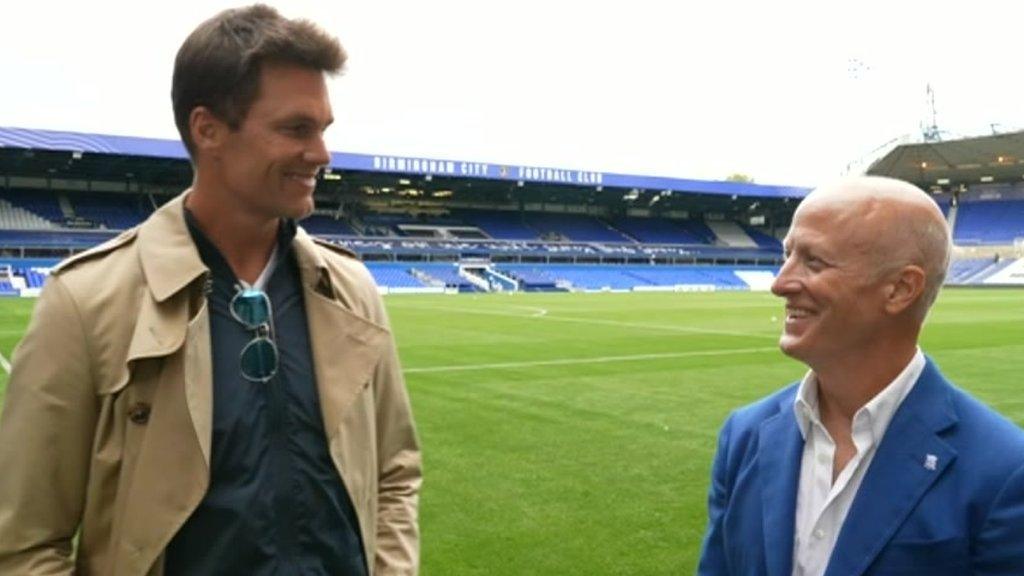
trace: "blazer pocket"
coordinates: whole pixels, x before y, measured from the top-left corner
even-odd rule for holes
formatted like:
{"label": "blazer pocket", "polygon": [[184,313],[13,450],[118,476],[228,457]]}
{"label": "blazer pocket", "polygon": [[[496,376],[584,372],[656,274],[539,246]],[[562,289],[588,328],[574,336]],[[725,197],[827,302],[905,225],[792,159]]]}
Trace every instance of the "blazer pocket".
{"label": "blazer pocket", "polygon": [[959,537],[932,540],[893,540],[882,550],[873,565],[870,574],[918,574],[930,576],[959,576],[969,573],[970,556],[967,540]]}

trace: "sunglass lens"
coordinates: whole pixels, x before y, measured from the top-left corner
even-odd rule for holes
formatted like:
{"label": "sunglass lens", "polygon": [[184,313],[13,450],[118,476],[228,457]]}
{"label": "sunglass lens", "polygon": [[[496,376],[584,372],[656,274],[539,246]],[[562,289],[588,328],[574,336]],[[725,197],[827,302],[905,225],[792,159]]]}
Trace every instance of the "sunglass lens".
{"label": "sunglass lens", "polygon": [[246,289],[241,292],[232,300],[231,305],[233,311],[238,318],[249,327],[253,327],[268,322],[270,317],[270,306],[268,298],[263,292],[258,290]]}
{"label": "sunglass lens", "polygon": [[257,338],[248,344],[241,353],[241,369],[244,376],[250,380],[263,381],[272,377],[276,372],[278,364],[278,357],[276,347],[268,338]]}

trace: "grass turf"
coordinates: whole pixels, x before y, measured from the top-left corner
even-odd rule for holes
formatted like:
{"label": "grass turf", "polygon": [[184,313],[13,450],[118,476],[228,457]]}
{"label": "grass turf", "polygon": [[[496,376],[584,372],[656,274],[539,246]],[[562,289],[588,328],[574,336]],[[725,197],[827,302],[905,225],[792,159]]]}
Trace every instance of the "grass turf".
{"label": "grass turf", "polygon": [[[424,450],[426,480],[422,499],[423,575],[503,575],[686,574],[694,570],[704,526],[706,489],[717,429],[728,412],[800,377],[804,368],[776,351],[781,303],[764,293],[718,293],[710,294],[541,294],[388,297],[387,301],[403,361]],[[1019,424],[1024,424],[1024,390],[1019,386],[1024,345],[1024,290],[948,290],[943,294],[926,327],[921,346],[938,361],[946,375]],[[0,351],[7,359],[28,321],[32,301],[0,299]],[[0,399],[7,376],[0,371]]]}

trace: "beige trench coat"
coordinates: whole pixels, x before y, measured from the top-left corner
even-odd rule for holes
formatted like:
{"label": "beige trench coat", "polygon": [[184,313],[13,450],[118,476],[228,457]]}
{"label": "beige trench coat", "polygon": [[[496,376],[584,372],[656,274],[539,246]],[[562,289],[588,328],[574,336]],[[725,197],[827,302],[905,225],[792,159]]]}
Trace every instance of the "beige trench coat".
{"label": "beige trench coat", "polygon": [[[208,486],[212,422],[212,373],[208,313],[201,290],[207,275],[182,218],[184,194],[156,211],[145,223],[96,248],[63,262],[52,274],[37,304],[28,330],[16,351],[0,426],[0,575],[70,574],[116,576],[163,574],[163,549],[203,498]],[[349,252],[314,240],[300,229],[293,243],[299,263],[321,408],[330,454],[355,507],[371,573],[377,576],[417,573],[419,544],[417,516],[421,458],[407,395],[386,315],[369,272]],[[80,528],[77,553],[73,553],[73,538]]]}

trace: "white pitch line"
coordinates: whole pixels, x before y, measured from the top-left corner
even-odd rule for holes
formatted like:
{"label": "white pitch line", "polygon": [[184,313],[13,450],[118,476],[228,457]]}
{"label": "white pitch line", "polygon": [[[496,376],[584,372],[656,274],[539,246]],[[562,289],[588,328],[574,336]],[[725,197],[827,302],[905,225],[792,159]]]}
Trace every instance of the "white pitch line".
{"label": "white pitch line", "polygon": [[11,374],[11,365],[4,356],[0,353],[0,366],[7,374]]}
{"label": "white pitch line", "polygon": [[[539,317],[544,316],[548,314],[548,310],[544,308],[532,306],[511,306],[511,308],[522,310],[530,312],[529,317]],[[518,317],[522,317],[522,314],[508,314],[511,316]],[[481,311],[481,313],[485,313],[488,311]]]}
{"label": "white pitch line", "polygon": [[778,347],[759,347],[753,348],[697,351],[670,353],[661,353],[615,356],[569,358],[549,360],[495,363],[408,368],[404,370],[405,374],[469,371],[510,368],[521,368],[547,366],[625,362],[660,359],[696,357],[708,357],[750,353],[778,352]]}
{"label": "white pitch line", "polygon": [[545,319],[554,321],[616,326],[630,328],[634,328],[686,333],[721,335],[754,338],[761,338],[774,340],[778,338],[777,334],[760,333],[703,328],[689,326],[650,324],[636,323],[611,320],[553,316],[547,315]]}
{"label": "white pitch line", "polygon": [[423,310],[448,311],[465,314],[500,316],[525,319],[534,318],[542,318],[549,321],[603,325],[680,333],[720,335],[776,340],[778,338],[777,334],[746,332],[676,325],[648,324],[591,318],[579,318],[575,317],[533,314],[527,316],[518,312],[495,310],[455,308],[454,307],[440,306],[405,305],[398,308]]}

